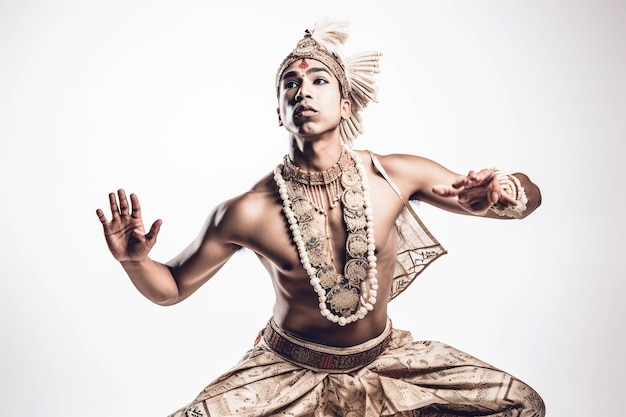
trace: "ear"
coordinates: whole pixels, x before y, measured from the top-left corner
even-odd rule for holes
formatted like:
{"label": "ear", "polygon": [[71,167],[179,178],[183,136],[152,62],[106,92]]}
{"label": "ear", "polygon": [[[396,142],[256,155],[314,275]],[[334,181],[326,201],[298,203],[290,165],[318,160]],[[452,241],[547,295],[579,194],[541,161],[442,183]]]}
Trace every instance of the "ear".
{"label": "ear", "polygon": [[278,108],[276,109],[278,116],[278,124],[279,126],[283,126],[283,124],[280,114],[280,108]]}
{"label": "ear", "polygon": [[351,114],[351,104],[350,100],[346,99],[342,99],[341,106],[341,115],[342,119],[346,119],[350,118]]}

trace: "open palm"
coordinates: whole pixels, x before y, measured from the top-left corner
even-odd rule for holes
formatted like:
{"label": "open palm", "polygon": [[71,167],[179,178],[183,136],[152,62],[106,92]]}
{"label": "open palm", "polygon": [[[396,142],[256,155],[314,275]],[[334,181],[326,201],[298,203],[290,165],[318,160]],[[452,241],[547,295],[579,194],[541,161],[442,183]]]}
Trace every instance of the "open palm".
{"label": "open palm", "polygon": [[149,232],[146,235],[141,214],[141,208],[137,196],[133,194],[130,195],[130,206],[124,190],[120,189],[117,194],[113,193],[109,193],[109,200],[112,218],[108,220],[101,209],[97,209],[96,213],[103,227],[105,238],[109,249],[116,260],[121,261],[140,261],[146,258],[148,254],[156,242],[156,238],[160,228],[161,220],[156,220],[152,225]]}

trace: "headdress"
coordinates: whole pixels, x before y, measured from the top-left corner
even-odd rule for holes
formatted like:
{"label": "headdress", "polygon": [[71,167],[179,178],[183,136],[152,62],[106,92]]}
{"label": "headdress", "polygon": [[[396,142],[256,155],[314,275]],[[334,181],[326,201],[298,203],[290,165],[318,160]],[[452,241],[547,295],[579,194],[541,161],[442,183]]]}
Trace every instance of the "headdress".
{"label": "headdress", "polygon": [[279,67],[276,77],[276,85],[277,91],[280,84],[280,79],[285,69],[294,62],[303,59],[313,59],[321,62],[327,66],[339,81],[343,98],[350,100],[352,113],[350,117],[341,121],[340,127],[341,139],[350,147],[357,135],[363,133],[361,111],[372,101],[376,102],[376,93],[375,76],[379,71],[379,61],[381,53],[375,51],[362,53],[344,57],[340,49],[348,37],[348,22],[343,20],[334,20],[324,19],[314,24],[313,28],[305,31],[304,38],[299,41],[296,47],[283,61]]}

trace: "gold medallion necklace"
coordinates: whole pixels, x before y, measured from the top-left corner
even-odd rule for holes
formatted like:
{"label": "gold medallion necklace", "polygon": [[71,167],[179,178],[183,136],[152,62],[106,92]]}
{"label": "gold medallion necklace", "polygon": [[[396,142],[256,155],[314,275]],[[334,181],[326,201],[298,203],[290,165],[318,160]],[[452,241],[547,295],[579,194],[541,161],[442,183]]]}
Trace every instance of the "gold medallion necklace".
{"label": "gold medallion necklace", "polygon": [[[372,310],[376,301],[378,285],[377,278],[373,220],[368,183],[364,168],[356,152],[342,147],[342,152],[338,162],[328,170],[321,172],[309,172],[301,170],[286,155],[283,164],[277,166],[274,172],[274,178],[278,186],[284,212],[303,267],[307,272],[310,282],[318,296],[320,312],[329,320],[343,326],[365,317],[368,312]],[[346,250],[346,259],[343,274],[338,273],[333,263],[327,219],[328,214],[324,206],[324,192],[328,198],[331,209],[341,202],[343,209],[343,218],[347,227]],[[316,219],[324,215],[325,235],[320,229]]]}

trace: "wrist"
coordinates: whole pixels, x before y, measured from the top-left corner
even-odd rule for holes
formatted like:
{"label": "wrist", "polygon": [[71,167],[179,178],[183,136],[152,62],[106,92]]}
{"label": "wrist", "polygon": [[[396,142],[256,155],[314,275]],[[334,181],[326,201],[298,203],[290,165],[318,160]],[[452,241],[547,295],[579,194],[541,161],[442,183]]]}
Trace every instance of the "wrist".
{"label": "wrist", "polygon": [[129,269],[140,269],[145,267],[149,265],[152,261],[149,257],[146,256],[145,258],[137,260],[123,260],[119,261],[123,268],[128,270]]}

